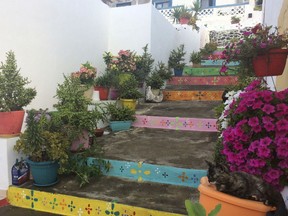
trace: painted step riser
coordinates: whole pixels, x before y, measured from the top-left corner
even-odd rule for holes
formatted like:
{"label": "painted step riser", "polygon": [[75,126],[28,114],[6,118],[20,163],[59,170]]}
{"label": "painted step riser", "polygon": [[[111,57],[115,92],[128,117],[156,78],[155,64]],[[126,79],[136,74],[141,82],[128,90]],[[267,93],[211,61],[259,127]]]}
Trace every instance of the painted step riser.
{"label": "painted step riser", "polygon": [[11,186],[8,191],[8,198],[11,205],[23,208],[30,209],[38,211],[48,212],[59,215],[76,216],[106,215],[117,215],[122,216],[126,215],[157,216],[181,216],[181,214],[172,213],[154,210],[138,207],[121,204],[116,203],[112,201],[109,202],[95,199],[82,198],[74,196],[66,195],[56,193],[42,192],[44,191],[33,190]]}
{"label": "painted step riser", "polygon": [[[166,184],[182,186],[195,188],[199,188],[200,180],[202,177],[207,175],[207,171],[205,170],[190,169],[159,165],[151,164],[140,162],[123,161],[106,159],[109,164],[110,170],[103,175],[109,176],[123,178],[135,181],[142,182],[150,182]],[[98,161],[91,157],[87,159],[88,165],[92,166]]]}
{"label": "painted step riser", "polygon": [[217,132],[217,119],[195,118],[188,118],[170,117],[156,116],[136,115],[136,120],[133,124],[134,127],[143,127],[148,128],[167,129],[176,130],[187,131],[194,131],[213,132]]}
{"label": "painted step riser", "polygon": [[222,99],[222,97],[223,91],[163,91],[164,99],[162,100],[167,101],[221,101]]}
{"label": "painted step riser", "polygon": [[[219,67],[223,65],[224,60],[201,60],[201,65],[204,66],[219,66]],[[226,65],[229,66],[238,66],[239,64],[239,62],[230,62]]]}
{"label": "painted step riser", "polygon": [[[183,72],[184,76],[221,76],[220,73],[220,68],[218,67],[203,67],[199,68],[185,67]],[[227,71],[227,75],[235,75],[237,74],[237,70],[235,69],[238,67],[234,68],[233,67],[228,70]]]}
{"label": "painted step riser", "polygon": [[204,77],[190,77],[184,76],[186,77],[173,77],[169,82],[168,80],[167,85],[210,85],[214,86],[221,85],[233,85],[237,84],[238,80],[237,76],[222,76]]}

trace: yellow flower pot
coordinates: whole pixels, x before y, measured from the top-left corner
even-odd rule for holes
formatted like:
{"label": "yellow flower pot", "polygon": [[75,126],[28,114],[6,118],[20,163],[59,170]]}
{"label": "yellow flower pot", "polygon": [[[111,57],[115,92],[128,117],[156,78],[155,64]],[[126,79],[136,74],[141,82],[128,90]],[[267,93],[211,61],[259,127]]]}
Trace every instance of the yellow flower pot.
{"label": "yellow flower pot", "polygon": [[132,110],[135,110],[136,109],[136,105],[137,101],[136,99],[120,99],[121,103],[122,103],[123,107],[127,107]]}

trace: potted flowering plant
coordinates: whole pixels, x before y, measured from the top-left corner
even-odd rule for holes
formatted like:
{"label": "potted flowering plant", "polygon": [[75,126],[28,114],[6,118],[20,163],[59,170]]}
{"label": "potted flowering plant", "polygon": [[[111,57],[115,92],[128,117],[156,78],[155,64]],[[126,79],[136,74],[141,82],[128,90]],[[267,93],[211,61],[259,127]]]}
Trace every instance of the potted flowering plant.
{"label": "potted flowering plant", "polygon": [[26,130],[21,134],[19,139],[14,147],[14,151],[20,152],[28,156],[27,161],[30,166],[32,174],[34,181],[37,186],[46,186],[54,184],[57,182],[57,174],[59,167],[63,168],[68,161],[69,142],[66,135],[60,131],[61,124],[57,116],[55,116],[53,112],[48,112],[48,110],[36,110],[32,109],[32,110],[27,111],[26,126]]}
{"label": "potted flowering plant", "polygon": [[93,91],[94,79],[96,76],[97,71],[95,67],[94,67],[87,61],[86,63],[82,64],[81,63],[80,70],[72,73],[71,75],[74,79],[75,78],[79,79],[83,87],[86,91],[85,90],[84,95],[88,98],[92,98]]}
{"label": "potted flowering plant", "polygon": [[287,47],[288,39],[287,34],[280,34],[277,27],[273,32],[272,30],[272,26],[266,26],[261,24],[257,24],[256,26],[251,29],[251,31],[247,31],[243,32],[243,38],[238,41],[228,44],[223,52],[224,57],[224,61],[219,73],[226,73],[227,69],[228,69],[227,64],[232,61],[239,61],[239,76],[259,76],[280,75],[282,74],[286,63],[287,55],[287,49],[281,49]]}
{"label": "potted flowering plant", "polygon": [[280,190],[287,185],[288,171],[288,119],[288,89],[279,92],[271,91],[265,86],[261,80],[255,80],[242,91],[232,92],[228,92],[228,99],[225,103],[225,107],[223,112],[219,119],[219,130],[221,134],[216,150],[215,161],[224,161],[229,166],[231,171],[244,171],[251,174],[256,175],[262,178],[268,183]]}

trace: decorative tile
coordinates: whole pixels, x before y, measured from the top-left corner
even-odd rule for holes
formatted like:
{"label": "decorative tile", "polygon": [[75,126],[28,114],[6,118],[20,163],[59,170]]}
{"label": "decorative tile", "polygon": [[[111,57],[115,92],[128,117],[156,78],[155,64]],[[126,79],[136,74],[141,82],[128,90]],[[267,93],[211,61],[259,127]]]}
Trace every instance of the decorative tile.
{"label": "decorative tile", "polygon": [[150,128],[169,129],[176,130],[193,131],[216,132],[217,132],[217,119],[195,118],[186,118],[174,117],[152,116],[140,115],[136,115],[136,119],[132,125],[134,127],[143,127]]}
{"label": "decorative tile", "polygon": [[[57,194],[35,190],[25,189],[13,186],[10,186],[8,190],[8,200],[11,205],[23,208],[32,209],[38,211],[48,212],[60,215],[77,216],[89,216],[94,215],[107,216],[105,215],[116,216],[135,215],[144,216],[184,216],[179,214],[160,211],[126,205],[120,204],[114,202],[110,202],[92,199],[84,198],[61,194]],[[28,195],[26,197],[16,198],[16,197],[23,192]]]}
{"label": "decorative tile", "polygon": [[238,79],[237,76],[213,76],[209,77],[174,77],[169,81],[166,83],[169,85],[214,85],[212,86],[219,85],[233,85],[237,84]]}
{"label": "decorative tile", "polygon": [[[199,186],[201,177],[206,176],[207,172],[206,170],[202,170],[181,168],[159,165],[143,163],[144,162],[133,162],[114,160],[105,160],[112,165],[110,171],[104,174],[104,175],[117,177],[131,179],[129,180],[134,180],[140,182],[154,182],[168,184],[184,186],[196,188]],[[87,159],[89,165],[93,165],[95,158],[91,157]]]}
{"label": "decorative tile", "polygon": [[221,101],[222,99],[222,97],[223,91],[173,91],[165,90],[163,91],[164,99],[162,100],[167,101]]}
{"label": "decorative tile", "polygon": [[[186,76],[220,76],[220,67],[205,67],[195,68],[186,66],[184,69],[183,74]],[[237,73],[237,69],[232,67],[227,71],[228,75],[236,75]]]}

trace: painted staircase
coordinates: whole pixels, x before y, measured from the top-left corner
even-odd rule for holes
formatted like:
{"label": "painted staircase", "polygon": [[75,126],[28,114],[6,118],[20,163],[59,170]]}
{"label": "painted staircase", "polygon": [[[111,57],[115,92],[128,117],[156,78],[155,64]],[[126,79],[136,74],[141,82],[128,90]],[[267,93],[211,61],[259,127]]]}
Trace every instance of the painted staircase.
{"label": "painted staircase", "polygon": [[[51,215],[47,213],[41,211],[62,215],[115,215],[128,216],[132,215],[147,216],[175,216],[186,215],[184,203],[186,199],[198,200],[199,193],[197,189],[201,177],[206,176],[206,168],[205,159],[212,159],[213,153],[213,147],[217,140],[216,120],[214,114],[214,108],[221,103],[224,86],[236,84],[237,80],[235,76],[210,75],[211,68],[206,67],[197,69],[186,68],[184,77],[174,77],[167,85],[164,91],[165,99],[162,103],[149,103],[139,104],[137,108],[137,118],[131,130],[108,134],[98,138],[97,144],[103,146],[105,153],[105,159],[111,163],[111,170],[99,179],[82,188],[79,187],[73,176],[62,176],[58,184],[52,187],[42,188],[34,186],[31,181],[20,187],[10,187],[8,194],[9,201],[12,206],[0,207],[0,213],[6,210],[6,215],[16,215],[17,209],[23,215],[25,211],[29,211],[29,215]],[[89,163],[93,164],[93,158],[88,158]]]}

